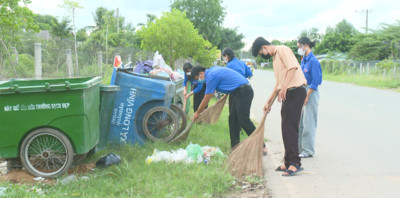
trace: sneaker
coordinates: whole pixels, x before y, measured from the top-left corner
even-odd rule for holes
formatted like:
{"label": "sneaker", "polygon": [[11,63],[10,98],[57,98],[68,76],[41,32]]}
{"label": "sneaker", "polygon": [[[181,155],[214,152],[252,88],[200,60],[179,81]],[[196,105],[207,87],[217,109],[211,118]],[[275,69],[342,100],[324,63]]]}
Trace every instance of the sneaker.
{"label": "sneaker", "polygon": [[299,157],[302,158],[308,158],[313,157],[313,156],[307,153],[302,152],[302,153],[299,154]]}

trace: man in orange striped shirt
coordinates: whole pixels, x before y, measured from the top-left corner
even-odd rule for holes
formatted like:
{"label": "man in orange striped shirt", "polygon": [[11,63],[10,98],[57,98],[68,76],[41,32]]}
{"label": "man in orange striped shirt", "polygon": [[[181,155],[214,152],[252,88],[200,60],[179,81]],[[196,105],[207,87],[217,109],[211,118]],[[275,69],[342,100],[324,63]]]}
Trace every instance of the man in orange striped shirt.
{"label": "man in orange striped shirt", "polygon": [[299,156],[298,141],[298,132],[301,113],[306,96],[306,91],[305,86],[307,82],[298,62],[290,48],[286,46],[278,46],[272,45],[268,41],[261,37],[259,37],[253,42],[252,49],[252,55],[255,57],[259,55],[266,59],[273,57],[273,66],[276,83],[272,93],[264,107],[264,111],[269,112],[271,108],[270,103],[275,94],[279,91],[278,97],[278,102],[282,102],[281,114],[282,120],[281,126],[282,130],[282,134],[285,150],[285,164],[276,168],[277,171],[284,171],[283,176],[291,176],[303,170],[301,166],[301,160]]}

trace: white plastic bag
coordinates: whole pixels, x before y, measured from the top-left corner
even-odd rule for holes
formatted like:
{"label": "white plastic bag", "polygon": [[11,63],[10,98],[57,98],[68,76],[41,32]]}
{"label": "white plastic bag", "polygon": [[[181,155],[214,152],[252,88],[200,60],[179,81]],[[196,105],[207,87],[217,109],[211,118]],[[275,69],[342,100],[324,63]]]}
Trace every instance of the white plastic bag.
{"label": "white plastic bag", "polygon": [[155,55],[154,53],[153,62],[153,66],[152,64],[153,69],[164,68],[166,67],[166,64],[161,54],[160,55],[158,51],[156,51]]}

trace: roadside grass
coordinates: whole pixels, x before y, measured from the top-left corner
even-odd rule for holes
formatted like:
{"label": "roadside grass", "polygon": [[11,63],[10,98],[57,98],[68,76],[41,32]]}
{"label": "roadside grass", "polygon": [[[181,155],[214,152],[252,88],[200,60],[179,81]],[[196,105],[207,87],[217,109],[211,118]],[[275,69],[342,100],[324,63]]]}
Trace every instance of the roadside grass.
{"label": "roadside grass", "polygon": [[[350,83],[362,86],[372,87],[377,88],[386,89],[390,89],[395,91],[400,92],[400,80],[399,78],[395,79],[394,80],[392,76],[383,77],[385,76],[367,75],[344,75],[346,74],[337,75],[323,71],[323,80],[333,81],[337,82]],[[258,69],[269,71],[274,71],[272,70],[274,69],[265,67],[261,68],[261,67]]]}
{"label": "roadside grass", "polygon": [[257,69],[268,71],[273,71],[273,68],[271,67],[258,67]]}
{"label": "roadside grass", "polygon": [[[146,142],[144,146],[132,145],[126,145],[114,147],[110,146],[103,150],[86,159],[84,163],[91,163],[95,162],[103,155],[110,153],[114,153],[121,156],[122,161],[119,165],[115,165],[105,169],[97,168],[92,172],[84,174],[90,178],[84,179],[78,175],[78,180],[65,184],[58,183],[51,185],[41,183],[31,184],[0,183],[0,187],[6,187],[6,197],[115,197],[207,197],[224,196],[228,194],[232,189],[235,178],[224,170],[223,163],[226,157],[215,157],[210,160],[207,165],[204,163],[195,164],[171,163],[172,164],[161,162],[147,164],[145,161],[146,157],[152,155],[154,149],[161,151],[177,150],[179,148],[185,149],[187,145],[191,143],[203,146],[207,145],[221,148],[224,155],[228,155],[230,148],[230,143],[228,123],[228,106],[225,107],[217,124],[207,125],[194,124],[187,140],[176,144],[171,144],[160,142]],[[247,136],[242,133],[242,141]],[[43,192],[40,196],[39,191]]]}
{"label": "roadside grass", "polygon": [[352,83],[357,85],[364,86],[379,88],[391,89],[396,91],[400,91],[400,79],[394,80],[393,77],[389,77],[370,75],[337,75],[331,74],[324,72],[323,74],[323,78],[324,80],[340,82]]}

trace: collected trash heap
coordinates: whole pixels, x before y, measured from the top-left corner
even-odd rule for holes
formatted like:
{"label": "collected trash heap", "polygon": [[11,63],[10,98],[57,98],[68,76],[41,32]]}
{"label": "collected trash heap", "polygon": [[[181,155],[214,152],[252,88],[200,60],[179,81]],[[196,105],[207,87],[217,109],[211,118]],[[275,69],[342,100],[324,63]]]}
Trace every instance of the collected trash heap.
{"label": "collected trash heap", "polygon": [[154,148],[153,155],[146,157],[146,164],[148,165],[152,163],[158,162],[177,163],[181,162],[187,164],[205,162],[203,163],[208,164],[212,157],[217,156],[224,156],[223,152],[217,147],[213,147],[207,146],[201,147],[200,145],[191,143],[185,148],[187,149],[179,148],[178,150],[164,151],[160,151]]}
{"label": "collected trash heap", "polygon": [[173,82],[174,81],[185,78],[184,77],[184,72],[181,70],[173,71],[171,67],[166,64],[161,54],[157,53],[159,52],[157,51],[154,56],[153,60],[149,60],[141,62],[139,60],[136,64],[135,69],[134,67],[134,72],[137,73],[145,75],[158,76],[170,78]]}

